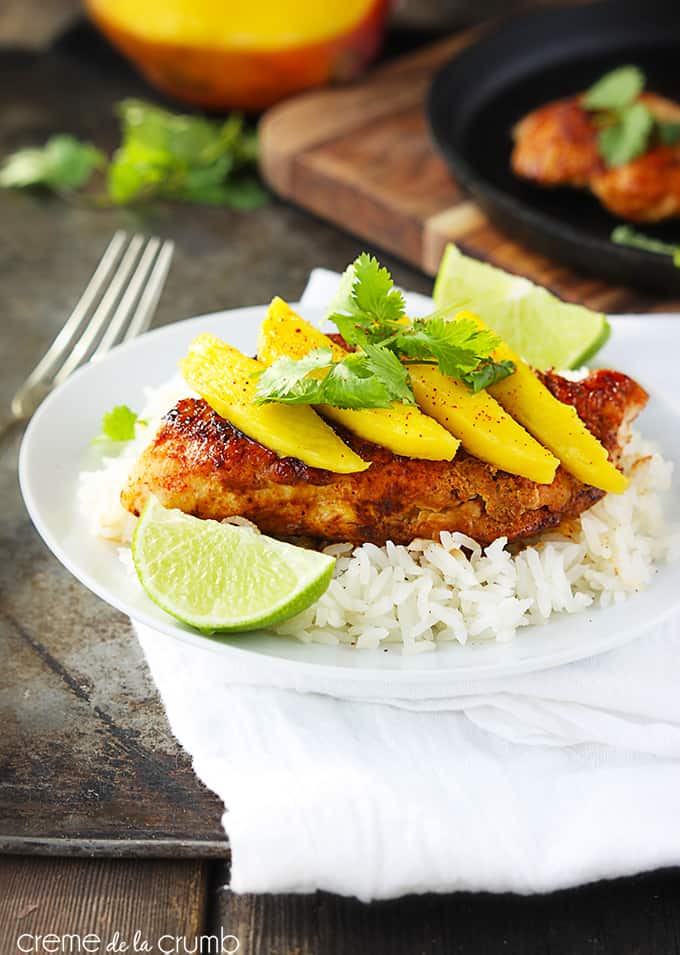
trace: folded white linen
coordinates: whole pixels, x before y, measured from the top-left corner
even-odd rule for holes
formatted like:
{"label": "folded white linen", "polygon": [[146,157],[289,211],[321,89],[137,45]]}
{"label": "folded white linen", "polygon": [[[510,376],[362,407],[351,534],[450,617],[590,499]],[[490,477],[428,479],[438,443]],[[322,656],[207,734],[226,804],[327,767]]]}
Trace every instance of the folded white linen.
{"label": "folded white linen", "polygon": [[[601,656],[550,670],[500,679],[450,684],[436,693],[413,682],[400,698],[382,696],[380,680],[347,685],[342,672],[319,679],[285,665],[267,666],[262,657],[239,660],[185,644],[137,624],[136,629],[175,735],[192,757],[196,773],[227,806],[223,819],[232,850],[231,888],[238,892],[306,892],[323,889],[368,900],[429,891],[473,890],[543,892],[601,878],[618,876],[680,862],[680,619],[675,618],[633,643]],[[328,300],[339,277],[318,269],[311,277],[304,299],[311,304]],[[409,306],[425,314],[432,302],[409,296]]]}
{"label": "folded white linen", "polygon": [[193,758],[194,771],[227,805],[223,820],[232,849],[232,888],[238,892],[306,892],[323,889],[368,900],[428,891],[472,890],[542,892],[605,877],[622,875],[680,862],[679,798],[680,794],[680,626],[676,620],[655,634],[597,658],[488,684],[457,686],[455,695],[438,699],[367,702],[347,698],[341,677],[332,696],[276,686],[248,684],[265,678],[262,670],[235,669],[230,659],[186,645],[142,626],[136,628],[176,737]]}

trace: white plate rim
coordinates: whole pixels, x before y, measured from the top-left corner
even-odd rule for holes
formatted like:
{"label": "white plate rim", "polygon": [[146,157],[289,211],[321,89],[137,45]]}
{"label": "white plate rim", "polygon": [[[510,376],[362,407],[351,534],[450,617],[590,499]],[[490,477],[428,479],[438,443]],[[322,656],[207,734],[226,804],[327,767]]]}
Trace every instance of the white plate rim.
{"label": "white plate rim", "polygon": [[[586,653],[581,646],[566,647],[549,655],[502,662],[503,648],[511,645],[484,642],[478,646],[498,648],[496,662],[471,665],[418,667],[408,663],[404,668],[377,666],[339,666],[301,659],[263,654],[261,662],[270,673],[305,674],[313,679],[337,679],[340,670],[350,682],[365,683],[389,676],[389,681],[404,687],[410,684],[439,686],[470,679],[487,679],[551,668],[603,652],[624,644],[662,623],[678,608],[669,604],[649,619],[646,626],[636,625],[599,639],[596,648]],[[140,612],[101,584],[84,568],[76,563],[46,523],[40,501],[34,495],[28,462],[31,449],[43,423],[62,399],[66,390],[76,388],[80,380],[93,373],[93,365],[88,364],[76,372],[44,401],[29,424],[22,443],[19,459],[19,481],[28,512],[36,528],[51,551],[74,576],[100,598],[136,621],[204,651],[228,652],[252,664],[254,655],[250,649],[221,638],[210,639],[184,629],[169,617],[164,621],[150,613]],[[164,338],[172,339],[188,329],[201,325],[254,319],[262,315],[266,306],[248,306],[198,316],[153,330],[133,342],[116,347],[104,361],[156,343]],[[680,323],[678,316],[652,315],[616,317],[612,320],[616,330],[620,322],[629,323],[639,317],[676,328]],[[402,661],[423,661],[441,654],[442,650],[405,658],[393,650],[392,656],[399,656]],[[372,652],[344,647],[341,652],[361,655],[367,661]],[[306,646],[291,640],[298,651]],[[519,634],[525,635],[530,629],[536,633],[540,628],[528,628]],[[578,614],[569,619],[577,620],[585,615]],[[293,307],[305,310],[304,306],[293,303]],[[271,638],[279,645],[282,638]],[[239,637],[243,642],[251,638]]]}

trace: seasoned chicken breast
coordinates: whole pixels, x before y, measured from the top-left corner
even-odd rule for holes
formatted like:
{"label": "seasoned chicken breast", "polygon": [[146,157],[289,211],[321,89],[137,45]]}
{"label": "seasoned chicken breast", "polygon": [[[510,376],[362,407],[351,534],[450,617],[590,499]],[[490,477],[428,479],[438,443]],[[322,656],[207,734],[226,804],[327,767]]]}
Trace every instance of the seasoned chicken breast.
{"label": "seasoned chicken breast", "polygon": [[[680,144],[654,147],[633,161],[614,168],[607,168],[598,152],[597,143],[598,129],[592,115],[581,106],[582,96],[574,96],[549,103],[530,113],[519,122],[513,130],[514,146],[511,161],[514,172],[521,177],[547,187],[564,185],[590,189],[608,210],[618,217],[635,222],[655,222],[680,215]],[[640,98],[657,118],[667,121],[680,121],[680,104],[652,93],[642,93]]]}
{"label": "seasoned chicken breast", "polygon": [[[436,538],[440,530],[461,531],[485,545],[502,535],[516,541],[580,514],[603,496],[603,492],[578,481],[560,467],[552,484],[542,485],[497,469],[460,450],[451,463],[401,457],[338,428],[340,435],[363,458],[373,463],[367,471],[344,475],[309,467],[296,458],[283,458],[244,435],[199,399],[183,399],[166,416],[154,440],[139,458],[121,498],[125,508],[138,515],[151,493],[164,505],[204,518],[221,519],[237,515],[251,519],[265,533],[282,536],[303,535],[326,541],[409,543],[415,537]],[[573,405],[590,430],[602,441],[614,462],[626,438],[627,427],[647,401],[647,394],[635,381],[615,371],[600,370],[576,384],[550,372],[540,377],[558,399]]]}

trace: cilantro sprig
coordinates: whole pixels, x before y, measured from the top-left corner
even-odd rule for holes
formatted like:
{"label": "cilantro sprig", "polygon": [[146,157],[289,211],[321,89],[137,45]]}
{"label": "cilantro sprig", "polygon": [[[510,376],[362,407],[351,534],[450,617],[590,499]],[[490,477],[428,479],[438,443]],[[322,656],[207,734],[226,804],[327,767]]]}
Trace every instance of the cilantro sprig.
{"label": "cilantro sprig", "polygon": [[94,170],[105,166],[106,162],[104,155],[91,144],[77,139],[69,135],[55,135],[48,140],[44,146],[23,148],[9,156],[0,170],[0,187],[11,189],[41,187],[50,189],[58,193],[72,192],[86,184]]}
{"label": "cilantro sprig", "polygon": [[640,249],[650,252],[671,257],[675,266],[680,268],[680,244],[669,243],[642,233],[628,225],[621,225],[614,228],[610,237],[613,242],[617,244]]}
{"label": "cilantro sprig", "polygon": [[234,114],[221,123],[198,116],[175,114],[137,99],[125,99],[117,107],[122,129],[122,141],[109,166],[107,181],[109,197],[115,204],[124,205],[152,199],[167,199],[215,206],[224,205],[241,210],[255,208],[268,200],[267,194],[252,173],[258,150],[256,134],[245,128],[242,116]]}
{"label": "cilantro sprig", "polygon": [[626,164],[642,155],[655,143],[670,145],[680,142],[680,123],[659,119],[639,97],[644,90],[646,78],[640,67],[629,65],[615,69],[598,80],[583,96],[582,105],[587,111],[591,112],[598,127],[598,150],[608,167],[613,168]]}
{"label": "cilantro sprig", "polygon": [[[261,404],[273,401],[289,404],[324,404],[343,409],[387,408],[396,400],[413,405],[414,399],[408,381],[408,371],[391,352],[378,346],[366,345],[366,351],[351,353],[343,361],[333,362],[331,349],[316,349],[301,359],[282,358],[275,362],[260,375],[258,382],[256,403]],[[309,376],[314,373],[325,372],[321,377]]]}
{"label": "cilantro sprig", "polygon": [[169,200],[216,206],[226,206],[239,211],[254,209],[268,201],[268,194],[256,177],[258,147],[257,134],[246,126],[242,115],[234,113],[221,123],[196,115],[175,114],[139,99],[125,99],[115,106],[121,125],[121,144],[110,160],[92,145],[68,135],[53,136],[44,146],[25,148],[7,157],[0,168],[0,187],[16,189],[43,187],[63,195],[88,187],[96,170],[106,171],[106,195],[100,197],[106,204],[131,205],[151,200]]}
{"label": "cilantro sprig", "polygon": [[465,317],[450,321],[452,308],[410,321],[406,316],[404,296],[394,287],[390,273],[371,256],[363,252],[345,272],[328,317],[335,324],[346,343],[357,349],[338,362],[334,360],[330,349],[317,349],[301,359],[280,358],[259,376],[256,394],[257,403],[325,404],[340,408],[385,408],[396,402],[415,404],[408,372],[408,364],[425,363],[436,364],[444,374],[462,379],[476,393],[514,372],[513,362],[494,362],[491,354],[500,342],[497,336]]}

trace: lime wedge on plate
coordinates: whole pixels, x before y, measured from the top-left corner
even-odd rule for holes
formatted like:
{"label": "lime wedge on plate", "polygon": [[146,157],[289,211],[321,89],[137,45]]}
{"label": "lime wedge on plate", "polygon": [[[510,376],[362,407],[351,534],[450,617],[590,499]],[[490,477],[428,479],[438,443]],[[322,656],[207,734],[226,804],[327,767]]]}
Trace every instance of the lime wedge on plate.
{"label": "lime wedge on plate", "polygon": [[204,632],[246,631],[276,624],[306,609],[326,591],[332,576],[335,560],[329,556],[272,539],[250,528],[195,518],[173,509],[165,509],[153,495],[141,514],[133,539],[132,550],[134,562],[140,581],[150,598],[169,614]]}
{"label": "lime wedge on plate", "polygon": [[466,256],[454,244],[449,244],[442,259],[433,294],[437,309],[459,303],[474,312],[530,364],[540,370],[551,368],[564,369],[580,367],[600,349],[609,337],[610,327],[605,315],[575,304],[564,303],[545,289],[527,280]]}

